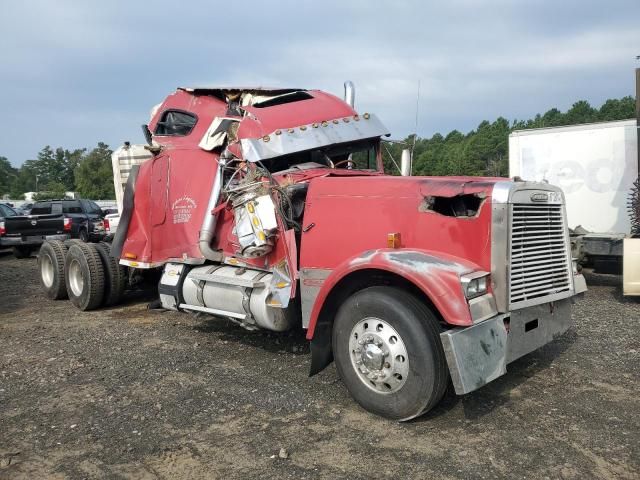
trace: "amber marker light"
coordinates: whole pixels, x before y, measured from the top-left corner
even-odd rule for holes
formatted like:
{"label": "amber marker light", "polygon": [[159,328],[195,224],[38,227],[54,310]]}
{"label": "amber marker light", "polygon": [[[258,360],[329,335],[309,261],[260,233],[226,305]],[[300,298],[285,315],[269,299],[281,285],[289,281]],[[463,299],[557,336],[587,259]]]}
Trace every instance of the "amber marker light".
{"label": "amber marker light", "polygon": [[401,239],[400,238],[400,233],[388,233],[387,238],[387,247],[395,249],[400,248]]}
{"label": "amber marker light", "polygon": [[128,259],[137,259],[137,255],[136,254],[127,252],[127,253],[124,254],[124,257]]}

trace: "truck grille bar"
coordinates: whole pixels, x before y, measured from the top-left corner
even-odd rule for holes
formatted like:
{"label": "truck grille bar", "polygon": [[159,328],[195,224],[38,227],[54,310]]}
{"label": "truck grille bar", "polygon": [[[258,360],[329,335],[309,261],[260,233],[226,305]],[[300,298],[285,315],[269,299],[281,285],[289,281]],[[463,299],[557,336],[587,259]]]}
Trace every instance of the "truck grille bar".
{"label": "truck grille bar", "polygon": [[509,239],[510,256],[511,260],[509,272],[510,288],[509,296],[511,307],[542,303],[546,297],[572,291],[572,271],[567,248],[567,233],[565,225],[563,204],[533,204],[517,203],[511,205],[511,227]]}

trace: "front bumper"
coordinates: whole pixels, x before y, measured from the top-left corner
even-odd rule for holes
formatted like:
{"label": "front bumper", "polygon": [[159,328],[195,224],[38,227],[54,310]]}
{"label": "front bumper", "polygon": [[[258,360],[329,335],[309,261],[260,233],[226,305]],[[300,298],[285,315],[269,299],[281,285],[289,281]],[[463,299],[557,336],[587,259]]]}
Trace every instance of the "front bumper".
{"label": "front bumper", "polygon": [[529,307],[504,314],[500,314],[467,328],[456,328],[441,333],[441,339],[455,390],[458,395],[469,393],[505,374],[507,364],[547,344],[568,330],[571,325],[571,298]]}
{"label": "front bumper", "polygon": [[60,240],[64,241],[71,237],[67,234],[61,234],[57,235],[36,236],[22,237],[0,237],[0,247],[28,246],[38,246],[48,240]]}

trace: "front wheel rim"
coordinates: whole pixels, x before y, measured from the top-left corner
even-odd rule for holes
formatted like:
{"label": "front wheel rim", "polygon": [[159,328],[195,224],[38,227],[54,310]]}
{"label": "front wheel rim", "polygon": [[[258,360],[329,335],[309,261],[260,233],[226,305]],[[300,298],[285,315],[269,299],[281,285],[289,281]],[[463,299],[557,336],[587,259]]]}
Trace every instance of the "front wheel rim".
{"label": "front wheel rim", "polygon": [[377,317],[368,317],[359,321],[352,329],[349,340],[349,348],[351,363],[358,377],[369,389],[381,394],[390,394],[399,391],[405,383],[409,373],[409,359],[405,344],[398,332],[387,322]]}
{"label": "front wheel rim", "polygon": [[82,275],[82,271],[81,266],[78,260],[74,259],[70,263],[68,271],[69,284],[71,288],[73,294],[77,297],[81,296],[84,286],[84,279]]}

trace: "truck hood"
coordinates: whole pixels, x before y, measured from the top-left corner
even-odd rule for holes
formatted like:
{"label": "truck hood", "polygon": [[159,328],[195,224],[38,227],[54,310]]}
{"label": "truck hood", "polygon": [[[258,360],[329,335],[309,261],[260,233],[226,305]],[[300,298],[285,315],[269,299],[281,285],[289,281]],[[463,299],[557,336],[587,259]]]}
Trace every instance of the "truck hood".
{"label": "truck hood", "polygon": [[353,175],[343,176],[331,172],[311,180],[316,194],[336,196],[364,196],[387,197],[443,197],[448,198],[460,195],[475,194],[480,194],[484,197],[490,196],[496,183],[505,181],[505,178],[489,177],[439,177],[417,176],[406,177],[375,174],[369,174],[365,177]]}

